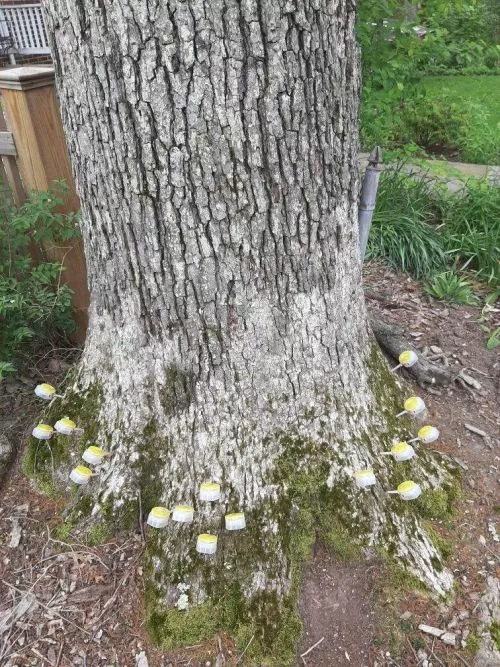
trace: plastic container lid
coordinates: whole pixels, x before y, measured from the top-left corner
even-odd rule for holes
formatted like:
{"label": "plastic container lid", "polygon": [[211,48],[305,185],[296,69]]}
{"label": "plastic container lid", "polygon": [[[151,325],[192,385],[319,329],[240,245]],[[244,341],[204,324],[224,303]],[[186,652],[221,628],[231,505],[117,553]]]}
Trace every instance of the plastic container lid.
{"label": "plastic container lid", "polygon": [[193,521],[194,513],[194,509],[192,506],[182,505],[178,505],[173,508],[172,519],[177,522],[187,523],[191,523]]}
{"label": "plastic container lid", "polygon": [[200,534],[197,539],[196,550],[200,553],[208,555],[212,555],[216,553],[217,547],[217,536],[209,534]]}
{"label": "plastic container lid", "polygon": [[435,427],[430,425],[424,425],[418,432],[418,437],[421,441],[425,443],[429,443],[433,442],[438,439],[440,434],[439,430]]}
{"label": "plastic container lid", "polygon": [[376,484],[376,479],[373,470],[369,469],[359,469],[354,472],[356,483],[360,488],[364,488]]}
{"label": "plastic container lid", "polygon": [[246,528],[246,521],[245,516],[243,512],[237,513],[231,513],[225,515],[225,528],[230,531],[235,530],[240,530]]}
{"label": "plastic container lid", "polygon": [[417,484],[411,480],[407,480],[398,485],[397,491],[401,498],[405,500],[411,500],[415,499],[420,496],[421,492],[421,487]]}
{"label": "plastic container lid", "polygon": [[49,400],[53,397],[56,392],[56,388],[47,383],[43,383],[36,386],[34,390],[35,394],[39,397],[43,399]]}
{"label": "plastic container lid", "polygon": [[148,515],[147,524],[155,528],[161,528],[165,527],[168,523],[171,513],[166,507],[157,506],[152,508]]}
{"label": "plastic container lid", "polygon": [[95,465],[102,464],[104,459],[108,455],[104,450],[97,446],[92,445],[85,450],[82,455],[83,460],[90,464]]}
{"label": "plastic container lid", "polygon": [[221,489],[220,484],[216,483],[201,483],[199,491],[199,496],[201,501],[216,501],[220,499],[221,495]]}
{"label": "plastic container lid", "polygon": [[51,438],[53,434],[54,430],[52,426],[46,424],[40,423],[33,429],[32,434],[35,438],[43,440],[47,440]]}
{"label": "plastic container lid", "polygon": [[398,360],[401,365],[407,368],[411,367],[418,362],[418,356],[413,350],[407,350],[402,352],[399,356]]}
{"label": "plastic container lid", "polygon": [[69,435],[75,430],[76,426],[75,422],[68,418],[69,417],[64,417],[56,422],[54,426],[55,430],[60,434]]}
{"label": "plastic container lid", "polygon": [[84,466],[80,465],[73,469],[70,474],[70,479],[75,483],[81,485],[87,484],[90,480],[92,476],[92,471],[88,468]]}
{"label": "plastic container lid", "polygon": [[415,451],[411,445],[404,441],[397,443],[393,445],[391,449],[391,453],[396,461],[404,461],[409,460],[415,456]]}
{"label": "plastic container lid", "polygon": [[419,397],[412,396],[406,400],[404,404],[404,408],[407,413],[411,415],[417,415],[421,413],[426,409],[425,402]]}

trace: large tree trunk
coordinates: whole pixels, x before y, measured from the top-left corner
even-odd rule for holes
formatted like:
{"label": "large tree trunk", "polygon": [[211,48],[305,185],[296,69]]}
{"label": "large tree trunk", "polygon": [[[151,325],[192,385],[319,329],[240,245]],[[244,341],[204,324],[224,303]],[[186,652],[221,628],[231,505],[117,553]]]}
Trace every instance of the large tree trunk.
{"label": "large tree trunk", "polygon": [[[384,492],[409,475],[428,489],[444,480],[444,465],[425,453],[416,464],[395,464],[382,456],[401,422],[393,420],[403,397],[370,338],[363,301],[356,232],[358,57],[354,39],[354,11],[350,0],[112,0],[47,0],[46,5],[62,113],[82,208],[82,225],[92,300],[89,331],[80,371],[62,404],[54,403],[57,414],[69,412],[86,429],[77,451],[93,441],[112,453],[104,472],[88,486],[91,502],[78,502],[76,516],[128,525],[154,505],[195,504],[195,523],[147,533],[150,621],[165,644],[195,640],[223,626],[245,641],[255,634],[253,647],[285,666],[293,653],[298,575],[316,530],[337,530],[364,544],[381,544],[441,594],[452,581],[410,507]],[[208,507],[197,501],[198,485],[210,479],[222,483],[223,501]],[[194,552],[197,533],[218,532],[219,554],[211,560]],[[379,483],[373,490],[357,491],[352,471],[370,466],[377,471]],[[238,510],[246,512],[247,530],[234,534],[223,531],[223,513]],[[176,609],[184,583],[188,586],[188,612]],[[54,443],[52,452],[64,459],[63,447]]]}

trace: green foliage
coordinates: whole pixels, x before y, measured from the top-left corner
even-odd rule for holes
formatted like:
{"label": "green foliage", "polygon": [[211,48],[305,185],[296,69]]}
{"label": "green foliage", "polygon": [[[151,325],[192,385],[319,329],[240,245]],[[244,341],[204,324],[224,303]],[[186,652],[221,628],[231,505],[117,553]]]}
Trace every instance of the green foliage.
{"label": "green foliage", "polygon": [[454,270],[450,270],[435,275],[424,287],[424,291],[431,296],[438,300],[467,305],[477,305],[479,299],[474,295],[470,283],[458,276]]}
{"label": "green foliage", "polygon": [[500,651],[500,623],[495,621],[493,622],[492,622],[489,628],[489,632],[493,639],[495,643],[497,650]]}
{"label": "green foliage", "polygon": [[[377,144],[393,149],[409,143],[431,152],[440,152],[452,149],[458,151],[461,159],[466,161],[496,163],[499,141],[497,124],[498,114],[488,110],[489,105],[480,103],[474,95],[465,100],[460,92],[443,93],[440,87],[427,94],[423,76],[445,73],[492,74],[499,72],[500,49],[497,44],[498,8],[488,0],[461,0],[402,3],[397,0],[366,0],[360,3],[358,12],[357,35],[362,55],[363,83],[361,111],[361,143],[367,150]],[[491,97],[495,95],[495,80],[488,83]],[[420,38],[417,29],[425,25],[426,35]]]}
{"label": "green foliage", "polygon": [[[70,239],[78,233],[75,223],[75,214],[64,215],[57,212],[57,207],[63,203],[66,187],[61,183],[57,183],[47,192],[32,192],[24,206],[14,207],[4,200],[0,209],[0,377],[15,370],[15,364],[21,354],[27,350],[27,343],[42,340],[57,331],[69,332],[75,327],[71,316],[71,290],[60,282],[63,266],[58,262],[50,261],[45,250],[48,246]],[[34,262],[32,256],[33,251],[40,256],[40,261]]]}
{"label": "green foliage", "polygon": [[446,257],[440,236],[432,224],[441,217],[440,200],[432,183],[425,177],[413,178],[399,168],[388,170],[382,174],[377,197],[377,203],[368,244],[368,257],[384,257],[393,268],[408,272],[417,278],[427,277],[446,265]]}
{"label": "green foliage", "polygon": [[424,92],[414,96],[402,107],[401,118],[409,139],[419,146],[430,149],[434,152],[458,150],[462,160],[479,163],[496,163],[498,156],[498,141],[500,137],[498,130],[492,129],[489,123],[488,112],[482,105],[461,98],[445,91],[431,95]]}
{"label": "green foliage", "polygon": [[[474,272],[479,279],[489,283],[494,290],[500,286],[500,189],[483,181],[469,180],[459,192],[450,193],[426,174],[407,174],[402,165],[383,171],[380,182],[373,222],[368,244],[368,257],[382,257],[395,269],[408,272],[415,277],[431,279],[424,289],[434,298],[466,304],[476,305],[477,301],[469,282],[459,275],[458,271]],[[492,331],[488,330],[491,337],[490,346],[495,347],[498,336]],[[498,295],[495,290],[488,299],[492,304]]]}
{"label": "green foliage", "polygon": [[462,264],[462,268],[474,269],[479,278],[488,282],[494,287],[498,287],[500,283],[500,189],[483,181],[470,180],[462,194],[447,197],[442,207],[443,215],[443,225],[442,230],[446,251],[452,261]]}
{"label": "green foliage", "polygon": [[500,344],[500,327],[497,327],[496,329],[488,331],[488,336],[486,344],[486,349],[491,350],[496,349]]}
{"label": "green foliage", "polygon": [[474,654],[477,652],[480,646],[480,641],[476,634],[472,633],[471,633],[467,636],[466,640],[467,648]]}
{"label": "green foliage", "polygon": [[[364,0],[358,5],[357,37],[361,47],[364,85],[367,91],[385,89],[402,91],[426,74],[452,70],[479,73],[497,70],[500,57],[494,25],[498,25],[498,8],[487,0],[432,0],[428,2],[403,3],[399,0]],[[417,28],[425,25],[425,35],[419,35]]]}
{"label": "green foliage", "polygon": [[[381,145],[392,150],[407,147],[410,153],[423,156],[428,152],[435,154],[456,154],[464,161],[495,164],[499,161],[500,131],[490,120],[490,113],[487,107],[482,104],[463,98],[455,92],[445,89],[428,92],[422,84],[407,92],[403,98],[384,91],[369,95],[361,108],[361,141],[363,146]],[[498,77],[486,77],[494,84]]]}
{"label": "green foliage", "polygon": [[459,98],[479,104],[487,111],[489,125],[492,130],[496,130],[500,119],[500,83],[499,78],[494,76],[454,75],[448,75],[446,76],[439,76],[425,77],[421,83],[422,89],[431,97],[446,92],[450,97]]}

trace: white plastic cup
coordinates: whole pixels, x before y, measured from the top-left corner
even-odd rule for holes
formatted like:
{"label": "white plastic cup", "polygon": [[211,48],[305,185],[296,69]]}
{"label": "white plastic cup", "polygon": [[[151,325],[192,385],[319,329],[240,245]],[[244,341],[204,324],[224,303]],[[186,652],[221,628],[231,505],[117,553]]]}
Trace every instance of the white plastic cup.
{"label": "white plastic cup", "polygon": [[67,417],[64,417],[56,422],[54,426],[55,430],[60,434],[66,435],[70,435],[74,432],[76,428],[76,424],[72,420]]}
{"label": "white plastic cup", "polygon": [[404,406],[404,410],[397,415],[397,418],[405,414],[415,417],[425,412],[426,408],[425,402],[420,397],[412,396],[405,401]]}
{"label": "white plastic cup", "polygon": [[395,494],[399,495],[401,499],[406,500],[413,500],[419,497],[422,491],[420,486],[411,480],[408,480],[403,482],[398,486],[396,491],[390,491],[389,493]]}
{"label": "white plastic cup", "polygon": [[214,555],[217,550],[217,536],[209,534],[200,534],[197,539],[196,550],[200,553],[207,555]]}
{"label": "white plastic cup", "polygon": [[225,528],[230,531],[241,530],[246,528],[246,521],[245,516],[243,512],[237,513],[231,513],[225,515]]}
{"label": "white plastic cup", "polygon": [[393,457],[397,462],[401,462],[409,460],[415,456],[415,451],[413,447],[406,442],[402,441],[393,445],[390,452]]}
{"label": "white plastic cup", "polygon": [[199,491],[199,497],[201,501],[210,502],[218,501],[221,497],[221,489],[220,484],[216,483],[201,483]]}
{"label": "white plastic cup", "polygon": [[46,424],[40,423],[32,430],[32,436],[40,440],[48,440],[53,436],[54,430],[52,426]]}
{"label": "white plastic cup", "polygon": [[398,358],[399,364],[391,370],[394,372],[401,367],[409,368],[415,365],[418,361],[418,355],[414,351],[410,350],[406,350],[401,353]]}
{"label": "white plastic cup", "polygon": [[47,400],[51,400],[56,394],[56,389],[51,385],[47,383],[43,383],[35,386],[34,393],[40,398]]}
{"label": "white plastic cup", "polygon": [[74,483],[79,485],[83,485],[87,484],[90,480],[92,476],[92,472],[89,468],[80,465],[73,469],[70,473],[70,478]]}
{"label": "white plastic cup", "polygon": [[190,523],[193,521],[194,513],[194,509],[192,506],[182,505],[178,505],[173,508],[172,516],[172,520],[177,522],[184,523]]}
{"label": "white plastic cup", "polygon": [[161,506],[157,506],[152,508],[148,515],[147,524],[152,527],[157,528],[164,528],[168,523],[171,513],[167,508]]}
{"label": "white plastic cup", "polygon": [[372,469],[360,469],[360,470],[356,470],[354,474],[356,483],[359,488],[365,488],[376,484],[376,478]]}
{"label": "white plastic cup", "polygon": [[101,465],[104,461],[104,459],[107,455],[107,453],[99,447],[95,446],[90,446],[83,452],[82,456],[83,460],[92,465]]}
{"label": "white plastic cup", "polygon": [[440,434],[439,430],[433,426],[427,425],[418,430],[418,439],[422,442],[426,444],[432,443],[438,439]]}

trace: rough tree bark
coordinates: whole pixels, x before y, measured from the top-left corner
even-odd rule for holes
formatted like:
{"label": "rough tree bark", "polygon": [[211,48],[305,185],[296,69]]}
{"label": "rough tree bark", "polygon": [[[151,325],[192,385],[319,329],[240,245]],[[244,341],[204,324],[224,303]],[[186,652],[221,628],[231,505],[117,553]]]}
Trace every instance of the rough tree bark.
{"label": "rough tree bark", "polygon": [[[106,466],[74,508],[80,524],[104,521],[127,527],[154,505],[194,504],[197,511],[192,526],[175,525],[147,536],[149,623],[164,644],[196,640],[224,626],[243,643],[255,634],[250,651],[270,656],[281,666],[290,661],[298,629],[295,607],[300,569],[317,531],[335,531],[358,544],[382,546],[440,594],[450,588],[451,576],[419,524],[414,506],[384,492],[410,475],[427,490],[442,484],[450,492],[449,466],[427,452],[405,468],[380,455],[409,426],[395,420],[403,395],[371,340],[363,301],[356,227],[358,56],[354,38],[355,11],[351,0],[97,0],[45,0],[62,113],[82,209],[82,224],[91,293],[90,327],[81,366],[63,401],[54,403],[55,414],[70,413],[86,431],[70,453],[57,440],[50,446],[64,474],[88,442],[97,442],[112,454]],[[209,531],[219,533],[218,555],[210,560],[194,552],[196,534]],[[222,483],[223,501],[208,507],[197,502],[198,483],[211,480]],[[379,483],[373,490],[357,491],[352,471],[370,466],[377,471]],[[246,511],[247,531],[233,534],[223,531],[223,513],[238,510]],[[40,472],[51,463],[39,450],[35,465]]]}

